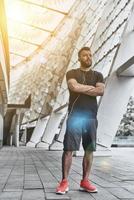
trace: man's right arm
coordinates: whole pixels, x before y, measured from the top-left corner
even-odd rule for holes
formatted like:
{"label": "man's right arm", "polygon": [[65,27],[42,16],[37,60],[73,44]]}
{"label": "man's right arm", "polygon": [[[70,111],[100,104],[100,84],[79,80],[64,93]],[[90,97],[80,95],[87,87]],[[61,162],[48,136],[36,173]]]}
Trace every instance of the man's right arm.
{"label": "man's right arm", "polygon": [[69,79],[67,82],[68,86],[71,91],[73,91],[77,93],[80,93],[87,94],[85,93],[95,88],[94,86],[81,84],[76,81],[76,80],[72,78],[73,79]]}

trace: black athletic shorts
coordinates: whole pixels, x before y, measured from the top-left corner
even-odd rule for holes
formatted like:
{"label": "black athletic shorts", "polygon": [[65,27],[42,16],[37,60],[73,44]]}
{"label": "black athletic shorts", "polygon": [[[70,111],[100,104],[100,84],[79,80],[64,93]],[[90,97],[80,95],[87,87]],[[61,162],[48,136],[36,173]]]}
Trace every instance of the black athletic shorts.
{"label": "black athletic shorts", "polygon": [[94,116],[88,112],[72,112],[68,117],[66,127],[66,131],[65,133],[63,145],[64,145],[64,151],[74,151],[79,150],[81,139],[82,137],[82,144],[85,151],[87,150],[90,151],[95,151],[96,149],[96,132],[98,123],[96,117],[92,117]]}

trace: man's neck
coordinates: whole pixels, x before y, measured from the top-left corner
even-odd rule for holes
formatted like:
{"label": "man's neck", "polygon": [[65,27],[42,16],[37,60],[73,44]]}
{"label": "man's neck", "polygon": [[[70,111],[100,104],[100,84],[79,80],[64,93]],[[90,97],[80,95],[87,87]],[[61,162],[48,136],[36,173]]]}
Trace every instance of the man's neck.
{"label": "man's neck", "polygon": [[84,72],[89,71],[91,70],[91,67],[87,68],[82,68],[84,67],[80,66],[80,70],[82,71],[86,71]]}

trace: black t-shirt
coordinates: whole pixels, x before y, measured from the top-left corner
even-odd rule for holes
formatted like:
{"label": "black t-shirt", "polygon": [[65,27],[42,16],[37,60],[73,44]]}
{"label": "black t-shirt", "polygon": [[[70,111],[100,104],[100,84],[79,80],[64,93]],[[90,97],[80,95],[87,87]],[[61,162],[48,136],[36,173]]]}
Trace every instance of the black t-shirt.
{"label": "black t-shirt", "polygon": [[[72,91],[69,89],[70,96],[69,97],[69,104],[68,111],[71,112],[75,110],[77,111],[78,110],[83,112],[83,111],[92,113],[94,117],[96,117],[97,111],[97,100],[95,96],[91,96],[84,94],[77,93]],[[67,81],[72,78],[76,80],[78,83],[88,85],[96,86],[96,83],[99,82],[104,83],[103,75],[99,72],[91,70],[87,71],[88,72],[83,71],[79,68],[75,69],[73,69],[67,72],[66,77]]]}

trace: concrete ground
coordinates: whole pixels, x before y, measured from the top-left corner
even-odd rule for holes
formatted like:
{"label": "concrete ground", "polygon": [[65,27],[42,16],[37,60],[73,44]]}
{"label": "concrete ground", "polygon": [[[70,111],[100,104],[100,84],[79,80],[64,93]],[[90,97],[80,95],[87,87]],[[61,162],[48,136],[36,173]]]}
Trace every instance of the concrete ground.
{"label": "concrete ground", "polygon": [[47,151],[40,149],[22,147],[18,148],[12,147],[5,147],[0,150],[0,200],[53,200],[57,199],[58,200],[62,199],[67,200],[67,199],[78,200],[134,200],[134,148],[116,148],[112,149],[112,157],[95,157],[94,160],[91,177],[91,181],[96,185],[98,189],[98,193],[92,194],[87,193],[79,191],[79,183],[81,179],[81,175],[82,171],[81,169],[82,157],[73,157],[73,163],[69,178],[70,187],[70,191],[65,195],[59,195],[55,194],[55,190],[57,183],[61,178],[61,152],[55,151]]}

